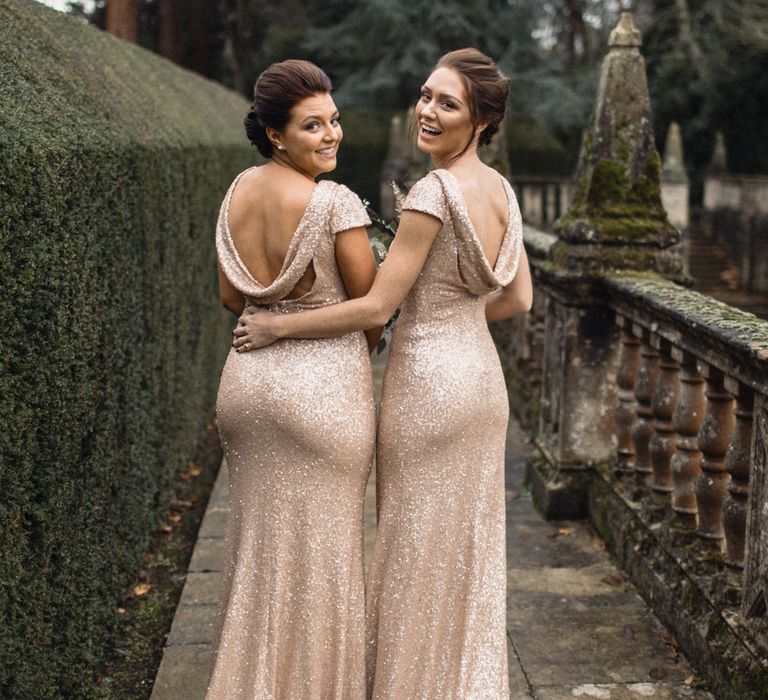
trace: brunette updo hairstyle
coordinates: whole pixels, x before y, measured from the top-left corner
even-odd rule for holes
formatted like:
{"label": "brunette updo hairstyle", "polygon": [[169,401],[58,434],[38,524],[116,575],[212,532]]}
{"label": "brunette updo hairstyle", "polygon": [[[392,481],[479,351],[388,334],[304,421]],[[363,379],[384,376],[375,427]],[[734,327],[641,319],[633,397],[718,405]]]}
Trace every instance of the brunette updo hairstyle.
{"label": "brunette updo hairstyle", "polygon": [[[491,58],[475,48],[464,48],[448,52],[440,58],[434,69],[443,67],[455,70],[461,78],[467,93],[473,130],[473,134],[479,125],[484,122],[488,124],[478,136],[478,147],[489,144],[501,125],[505,114],[509,90],[509,80],[501,71]],[[469,140],[460,155],[466,152],[471,145],[473,139]]]}
{"label": "brunette updo hairstyle", "polygon": [[306,60],[291,59],[270,65],[258,78],[254,87],[254,99],[244,121],[247,137],[265,158],[272,158],[274,148],[266,133],[267,126],[281,131],[288,121],[292,107],[301,100],[319,93],[331,93],[332,83],[326,74],[316,65]]}

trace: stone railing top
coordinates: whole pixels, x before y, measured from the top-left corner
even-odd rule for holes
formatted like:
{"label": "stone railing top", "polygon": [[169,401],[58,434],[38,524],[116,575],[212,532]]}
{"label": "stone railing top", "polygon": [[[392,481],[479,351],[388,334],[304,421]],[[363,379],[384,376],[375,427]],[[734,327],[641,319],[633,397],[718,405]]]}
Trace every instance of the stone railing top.
{"label": "stone railing top", "polygon": [[[600,295],[601,288],[607,297],[603,300],[615,310],[639,323],[702,360],[711,364],[759,392],[768,394],[768,321],[653,274],[632,272],[625,274],[616,273],[592,278],[592,289]],[[525,224],[523,228],[525,246],[532,265],[539,270],[547,270],[551,248],[558,241],[558,237]]]}
{"label": "stone railing top", "polygon": [[768,175],[753,175],[749,174],[745,175],[725,173],[719,173],[708,173],[705,179],[710,181],[714,180],[736,184],[756,185],[763,187],[768,186]]}
{"label": "stone railing top", "polygon": [[608,303],[621,313],[631,317],[673,343],[763,393],[768,392],[768,322],[746,312],[664,279],[649,275],[619,275],[603,279],[609,294]]}
{"label": "stone railing top", "polygon": [[574,184],[575,180],[573,175],[527,175],[523,173],[511,175],[508,178],[513,186],[525,185],[529,184],[534,185],[567,185]]}
{"label": "stone railing top", "polygon": [[524,223],[523,228],[524,241],[528,253],[530,257],[539,259],[540,258],[547,259],[551,246],[558,241],[557,236],[545,232]]}

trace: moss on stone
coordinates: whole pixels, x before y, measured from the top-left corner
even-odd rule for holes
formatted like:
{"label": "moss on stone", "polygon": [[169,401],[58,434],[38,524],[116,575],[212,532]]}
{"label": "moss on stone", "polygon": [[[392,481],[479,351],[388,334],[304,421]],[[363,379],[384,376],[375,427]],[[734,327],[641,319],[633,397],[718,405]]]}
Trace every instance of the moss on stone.
{"label": "moss on stone", "polygon": [[711,332],[721,336],[726,343],[761,360],[768,360],[768,322],[754,315],[723,303],[712,298],[663,279],[651,276],[628,275],[624,276],[610,276],[609,281],[611,285],[638,299],[638,303],[662,310],[666,313],[677,317],[690,328],[706,328]]}
{"label": "moss on stone", "polygon": [[556,236],[539,230],[528,225],[524,225],[523,229],[524,241],[530,258],[546,258],[552,245],[557,241]]}
{"label": "moss on stone", "polygon": [[591,172],[585,203],[587,213],[591,215],[611,207],[620,206],[628,202],[630,192],[624,165],[618,162],[609,160],[600,160],[594,166]]}
{"label": "moss on stone", "polygon": [[581,177],[573,203],[568,212],[557,222],[556,231],[566,239],[579,242],[596,241],[638,243],[657,241],[664,246],[676,240],[676,232],[669,222],[661,204],[659,184],[660,162],[658,155],[655,151],[643,164],[635,181],[629,182],[627,165],[618,161],[603,159],[596,163],[589,174]]}

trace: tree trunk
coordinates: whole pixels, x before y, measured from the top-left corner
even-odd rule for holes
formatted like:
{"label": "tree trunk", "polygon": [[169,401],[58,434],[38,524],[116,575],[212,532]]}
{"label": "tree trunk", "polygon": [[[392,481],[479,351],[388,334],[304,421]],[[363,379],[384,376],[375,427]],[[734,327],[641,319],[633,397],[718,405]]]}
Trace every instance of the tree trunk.
{"label": "tree trunk", "polygon": [[711,73],[704,57],[703,53],[693,32],[689,8],[687,0],[675,0],[675,6],[678,16],[678,33],[680,42],[687,51],[692,64],[699,77],[707,81],[711,78]]}
{"label": "tree trunk", "polygon": [[176,21],[174,9],[174,0],[158,0],[158,53],[171,61],[178,62],[178,50],[176,40]]}
{"label": "tree trunk", "polygon": [[131,42],[136,43],[138,38],[138,21],[137,0],[107,0],[106,7],[106,31],[124,40]]}
{"label": "tree trunk", "polygon": [[252,18],[249,11],[249,4],[243,0],[220,0],[219,5],[220,12],[224,19],[225,34],[227,46],[226,57],[230,61],[233,77],[234,89],[241,94],[247,95],[249,91],[245,78],[245,70],[252,51],[252,37],[251,26]]}
{"label": "tree trunk", "polygon": [[189,4],[189,23],[187,65],[190,69],[207,77],[212,74],[212,70],[207,21],[207,0],[191,0]]}
{"label": "tree trunk", "polygon": [[592,58],[589,37],[583,15],[583,3],[579,0],[565,0],[564,4],[567,42],[567,63],[569,68],[574,68],[580,63],[593,63]]}

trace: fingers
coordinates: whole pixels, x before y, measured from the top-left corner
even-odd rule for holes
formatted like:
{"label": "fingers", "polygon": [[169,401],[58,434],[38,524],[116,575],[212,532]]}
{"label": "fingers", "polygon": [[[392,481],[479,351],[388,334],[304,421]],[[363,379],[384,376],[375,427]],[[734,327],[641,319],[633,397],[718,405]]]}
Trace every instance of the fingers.
{"label": "fingers", "polygon": [[232,332],[232,334],[236,337],[238,337],[243,336],[247,334],[247,332],[244,326],[237,326]]}

